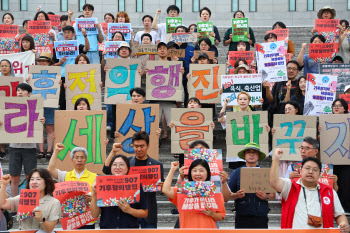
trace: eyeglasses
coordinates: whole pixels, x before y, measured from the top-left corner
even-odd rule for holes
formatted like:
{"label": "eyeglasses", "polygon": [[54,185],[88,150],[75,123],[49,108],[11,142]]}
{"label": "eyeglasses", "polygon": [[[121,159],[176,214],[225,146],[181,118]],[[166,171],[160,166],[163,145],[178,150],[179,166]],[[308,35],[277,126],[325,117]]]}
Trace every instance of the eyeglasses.
{"label": "eyeglasses", "polygon": [[303,150],[308,151],[316,148],[305,147],[301,147],[303,146],[299,147],[300,151]]}
{"label": "eyeglasses", "polygon": [[295,68],[287,67],[287,70],[292,71],[297,71],[299,69]]}
{"label": "eyeglasses", "polygon": [[343,108],[343,106],[341,105],[334,105],[333,108],[340,109],[338,108]]}
{"label": "eyeglasses", "polygon": [[302,167],[308,172],[312,171],[314,173],[318,173],[319,171],[319,169],[315,167],[316,168],[308,167]]}

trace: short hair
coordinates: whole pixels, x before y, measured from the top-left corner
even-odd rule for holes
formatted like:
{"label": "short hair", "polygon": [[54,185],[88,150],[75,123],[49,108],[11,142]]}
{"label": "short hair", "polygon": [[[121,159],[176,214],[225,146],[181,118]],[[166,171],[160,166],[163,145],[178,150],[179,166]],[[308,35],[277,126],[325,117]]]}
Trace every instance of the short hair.
{"label": "short hair", "polygon": [[132,143],[134,143],[134,141],[142,140],[146,141],[146,144],[149,145],[149,136],[147,132],[143,131],[140,131],[136,133],[132,136]]}
{"label": "short hair", "polygon": [[311,161],[316,163],[321,173],[322,168],[322,164],[319,159],[318,159],[315,157],[305,157],[302,161],[302,167],[306,164],[304,163]]}
{"label": "short hair", "polygon": [[70,26],[65,26],[62,30],[62,32],[67,31],[72,31],[70,32],[75,33],[74,27]]}
{"label": "short hair", "polygon": [[175,29],[175,34],[177,31],[177,30],[181,28],[184,29],[184,30],[187,34],[188,30],[188,28],[186,26],[180,25],[181,26],[177,26]]}
{"label": "short hair", "polygon": [[55,13],[50,11],[51,12],[47,12],[48,15],[55,15]]}
{"label": "short hair", "polygon": [[210,17],[211,15],[211,10],[207,7],[202,7],[204,8],[200,9],[199,13],[200,17],[201,15],[204,10],[208,11]]}
{"label": "short hair", "polygon": [[[29,50],[31,50],[35,49],[35,46],[33,37],[30,35],[25,35],[21,40],[21,42],[26,41],[30,42],[30,45]],[[25,51],[23,47],[23,43],[21,43],[21,47],[20,51],[22,52],[26,52]]]}
{"label": "short hair", "polygon": [[346,101],[343,99],[339,98],[335,100],[334,100],[332,104],[332,108],[333,108],[336,102],[339,101],[344,108],[345,112],[344,110],[344,113],[348,113],[348,105]]}
{"label": "short hair", "polygon": [[118,12],[116,16],[115,21],[116,23],[118,21],[118,17],[124,17],[125,19],[125,23],[130,23],[130,19],[128,15],[125,11],[122,11]]}
{"label": "short hair", "polygon": [[113,14],[111,13],[106,13],[104,16],[104,20],[107,15],[112,17],[112,20],[115,21],[115,18]]}
{"label": "short hair", "polygon": [[188,99],[187,104],[188,105],[190,101],[193,101],[198,104],[201,105],[201,103],[199,99],[195,97],[192,97]]}
{"label": "short hair", "polygon": [[286,104],[292,105],[296,110],[297,108],[297,115],[303,115],[302,110],[300,106],[297,102],[293,101],[289,101],[285,103],[284,106],[288,105]]}
{"label": "short hair", "polygon": [[40,11],[36,13],[34,17],[34,21],[36,21],[38,16],[40,15],[38,14],[44,14],[45,20],[48,21],[50,20],[47,14],[43,11]]}
{"label": "short hair", "polygon": [[277,35],[274,33],[269,33],[264,36],[264,40],[266,41],[270,38],[275,38],[277,41]]}
{"label": "short hair", "polygon": [[189,168],[188,176],[188,180],[191,181],[193,181],[192,176],[192,171],[196,166],[200,165],[204,167],[206,169],[207,173],[206,181],[210,181],[211,177],[211,174],[208,162],[206,160],[202,159],[198,159],[194,160],[191,164]]}
{"label": "short hair", "polygon": [[295,60],[289,60],[291,61],[287,62],[286,66],[289,66],[287,65],[291,63],[296,65],[298,70],[300,71],[301,69],[299,63]]}
{"label": "short hair", "polygon": [[[114,162],[117,158],[122,158],[125,163],[126,163],[128,170],[127,175],[130,169],[130,163],[128,158],[124,155],[115,155],[112,159],[108,167],[108,171],[109,171],[111,175],[111,168]],[[105,174],[108,175],[110,174]]]}
{"label": "short hair", "polygon": [[179,6],[178,8],[176,5],[170,5],[167,9],[166,11],[168,15],[170,11],[173,10],[177,11],[178,15],[180,12]]}
{"label": "short hair", "polygon": [[207,149],[211,148],[209,146],[205,141],[201,140],[197,140],[193,142],[192,142],[189,147],[191,149],[192,149],[198,145],[202,145]]}
{"label": "short hair", "polygon": [[10,13],[8,12],[4,14],[2,18],[2,23],[4,21],[4,17],[7,15],[9,15],[10,16],[12,20],[14,20],[14,16]]}
{"label": "short hair", "polygon": [[122,36],[122,40],[125,41],[125,39],[124,34],[119,31],[117,31],[113,33],[112,36],[112,41],[113,39],[116,34],[120,34]]}
{"label": "short hair", "polygon": [[150,15],[145,15],[142,17],[142,21],[143,23],[146,18],[150,18],[151,22],[153,22],[153,17]]}
{"label": "short hair", "polygon": [[282,22],[281,21],[277,21],[274,25],[273,23],[272,30],[274,30],[277,25],[283,29],[286,29],[286,25]]}
{"label": "short hair", "polygon": [[86,7],[87,9],[88,7],[88,10],[94,11],[94,6],[91,4],[84,4],[82,8],[84,11]]}
{"label": "short hair", "polygon": [[212,44],[209,38],[205,37],[201,39],[200,39],[198,43],[199,47],[200,45],[203,41],[208,45],[209,45],[210,48]]}
{"label": "short hair", "polygon": [[146,93],[144,89],[143,88],[135,87],[137,88],[132,88],[130,91],[130,96],[132,96],[133,92],[137,92],[135,93],[142,95],[144,98],[146,95]]}
{"label": "short hair", "polygon": [[29,22],[27,21],[31,21],[29,20],[25,20],[22,22],[22,26],[23,26]]}
{"label": "short hair", "polygon": [[310,43],[314,43],[312,42],[316,39],[314,38],[319,38],[324,44],[326,41],[325,37],[322,35],[318,34],[313,36],[312,36],[310,40]]}
{"label": "short hair", "polygon": [[243,11],[239,10],[237,11],[233,14],[233,18],[235,18],[235,15],[240,12],[241,13],[243,14],[243,17],[245,17],[245,15]]}
{"label": "short hair", "polygon": [[88,110],[91,110],[89,102],[87,98],[81,98],[77,99],[74,105],[74,110],[77,110],[77,108],[81,101],[83,101],[87,104],[88,108]]}
{"label": "short hair", "polygon": [[349,22],[347,20],[343,19],[342,20],[341,19],[339,23],[341,26],[344,22],[347,28],[348,26],[349,28]]}
{"label": "short hair", "polygon": [[70,153],[71,159],[73,159],[76,152],[83,152],[86,158],[88,157],[88,153],[86,149],[82,147],[76,147],[72,150],[71,151],[71,155]]}
{"label": "short hair", "polygon": [[87,62],[87,64],[90,64],[89,58],[84,54],[80,54],[76,57],[75,62],[75,64],[78,64],[80,58],[83,57]]}
{"label": "short hair", "polygon": [[251,98],[249,94],[250,93],[244,92],[246,91],[241,91],[237,96],[237,101],[239,97],[239,96],[243,94],[247,95],[248,97],[249,103],[251,99]]}
{"label": "short hair", "polygon": [[242,61],[243,61],[244,64],[248,66],[248,62],[244,59],[240,58],[236,60],[234,64],[234,68],[236,69],[239,65],[239,62]]}
{"label": "short hair", "polygon": [[147,33],[144,33],[141,37],[141,42],[145,36],[150,38],[151,42],[152,41],[152,37],[151,34]]}
{"label": "short hair", "polygon": [[319,141],[314,138],[308,136],[304,138],[303,141],[304,142],[305,142],[313,146],[314,149],[318,149],[319,151],[320,146]]}
{"label": "short hair", "polygon": [[84,17],[83,13],[82,15],[79,15],[78,18],[84,18]]}
{"label": "short hair", "polygon": [[68,20],[69,16],[68,18],[68,15],[61,15],[60,20],[60,22]]}
{"label": "short hair", "polygon": [[30,173],[28,176],[27,180],[26,189],[30,189],[30,181],[33,174],[37,172],[42,179],[44,179],[45,183],[45,189],[44,191],[45,195],[51,194],[53,193],[55,189],[55,185],[54,181],[51,176],[47,169],[39,168],[34,168]]}
{"label": "short hair", "polygon": [[[20,87],[20,89],[28,91],[28,93],[32,93],[32,87],[27,83],[21,83],[17,85],[16,90],[17,91]],[[1,60],[0,64],[2,62]]]}

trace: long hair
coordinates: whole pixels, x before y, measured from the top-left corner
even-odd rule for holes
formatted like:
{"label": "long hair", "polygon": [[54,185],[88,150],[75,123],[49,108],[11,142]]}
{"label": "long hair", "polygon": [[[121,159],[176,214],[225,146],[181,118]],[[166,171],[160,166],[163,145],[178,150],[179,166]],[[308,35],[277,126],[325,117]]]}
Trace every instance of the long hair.
{"label": "long hair", "polygon": [[35,48],[35,46],[34,42],[33,37],[29,35],[25,35],[21,40],[21,47],[20,51],[22,52],[26,52],[25,51],[23,47],[23,41],[27,41],[30,42],[30,46],[29,51],[32,50],[36,49]]}

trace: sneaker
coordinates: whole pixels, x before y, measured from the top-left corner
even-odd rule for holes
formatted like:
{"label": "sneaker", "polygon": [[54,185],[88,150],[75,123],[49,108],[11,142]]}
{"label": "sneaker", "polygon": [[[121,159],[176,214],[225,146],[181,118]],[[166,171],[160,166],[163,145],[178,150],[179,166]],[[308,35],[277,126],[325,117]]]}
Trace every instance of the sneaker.
{"label": "sneaker", "polygon": [[107,131],[111,131],[111,126],[107,126],[106,129]]}
{"label": "sneaker", "polygon": [[6,153],[1,151],[0,152],[0,160],[1,160],[5,159],[6,155]]}

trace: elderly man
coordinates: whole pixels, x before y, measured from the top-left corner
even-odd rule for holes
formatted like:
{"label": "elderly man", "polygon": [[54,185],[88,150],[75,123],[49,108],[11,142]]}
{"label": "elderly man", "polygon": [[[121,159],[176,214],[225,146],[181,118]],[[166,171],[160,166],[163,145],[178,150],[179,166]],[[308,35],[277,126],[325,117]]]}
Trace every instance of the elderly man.
{"label": "elderly man", "polygon": [[322,164],[316,157],[307,157],[303,159],[302,163],[300,179],[296,182],[288,178],[279,178],[279,161],[283,154],[283,150],[279,148],[276,148],[273,154],[273,160],[270,175],[270,184],[277,192],[281,192],[282,198],[281,228],[305,229],[324,228],[333,228],[333,219],[335,219],[342,233],[349,233],[349,225],[343,209],[340,203],[337,193],[329,186],[318,182],[321,172]]}

